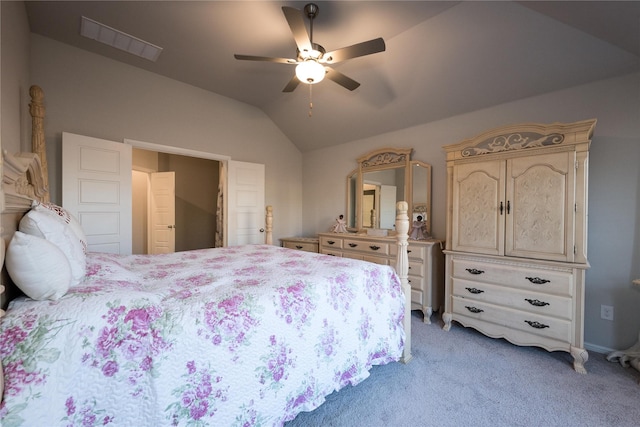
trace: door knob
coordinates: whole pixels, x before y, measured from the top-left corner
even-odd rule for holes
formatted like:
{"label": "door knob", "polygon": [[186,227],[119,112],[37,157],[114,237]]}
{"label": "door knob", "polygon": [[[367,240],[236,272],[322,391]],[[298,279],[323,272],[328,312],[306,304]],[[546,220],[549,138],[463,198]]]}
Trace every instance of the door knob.
{"label": "door knob", "polygon": [[175,225],[168,225],[167,227],[170,229],[175,229],[176,228]]}
{"label": "door knob", "polygon": [[262,233],[265,231],[264,228],[261,228],[259,231]]}

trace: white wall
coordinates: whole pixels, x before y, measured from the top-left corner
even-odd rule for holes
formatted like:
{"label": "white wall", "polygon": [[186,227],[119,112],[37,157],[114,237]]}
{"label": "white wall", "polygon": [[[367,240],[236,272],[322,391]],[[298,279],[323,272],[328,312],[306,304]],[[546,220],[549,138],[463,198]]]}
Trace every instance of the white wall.
{"label": "white wall", "polygon": [[[628,347],[637,340],[640,327],[640,292],[632,289],[631,280],[640,276],[640,73],[572,88],[386,134],[303,154],[303,233],[307,235],[327,230],[339,214],[346,214],[346,175],[357,166],[356,158],[372,150],[384,147],[411,147],[415,150],[413,158],[431,163],[433,167],[433,233],[438,239],[445,236],[446,165],[443,145],[455,143],[489,129],[508,124],[527,122],[569,122],[593,118],[598,119],[591,146],[589,196],[589,260],[592,268],[587,272],[586,291],[585,340],[591,349],[603,351]],[[614,305],[615,318],[613,322],[600,319],[600,304]]]}
{"label": "white wall", "polygon": [[31,81],[43,88],[47,112],[45,126],[52,200],[61,201],[60,172],[61,135],[63,131],[116,141],[131,139],[228,156],[235,160],[265,164],[266,182],[266,203],[274,206],[274,239],[300,233],[302,193],[301,176],[301,153],[261,110],[216,94],[66,45],[32,33],[31,38]]}

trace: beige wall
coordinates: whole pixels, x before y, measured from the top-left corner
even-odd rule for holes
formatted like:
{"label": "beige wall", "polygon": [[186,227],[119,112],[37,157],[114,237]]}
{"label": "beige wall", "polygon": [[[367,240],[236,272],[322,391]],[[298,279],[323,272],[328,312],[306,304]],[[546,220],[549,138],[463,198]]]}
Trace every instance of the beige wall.
{"label": "beige wall", "polygon": [[[390,133],[303,154],[303,197],[303,233],[308,235],[329,228],[338,214],[345,213],[346,199],[346,175],[357,166],[356,158],[372,150],[388,146],[415,148],[414,159],[430,162],[433,167],[433,234],[440,239],[445,237],[446,166],[443,145],[455,143],[501,125],[525,122],[568,122],[593,118],[598,118],[590,154],[589,213],[589,260],[592,268],[587,272],[586,288],[585,340],[589,349],[603,351],[626,348],[637,340],[640,327],[640,292],[632,289],[631,280],[640,276],[640,149],[640,73],[568,89]],[[608,321],[600,318],[600,304],[614,305],[615,321]],[[330,172],[326,164],[332,164]]]}
{"label": "beige wall", "polygon": [[0,82],[1,106],[0,117],[1,131],[0,135],[2,148],[12,152],[18,152],[26,149],[30,150],[30,117],[28,111],[30,79],[29,45],[30,35],[26,12],[22,2],[13,2],[1,1],[0,6],[1,19],[0,48],[1,61]]}
{"label": "beige wall", "polygon": [[127,139],[183,148],[230,157],[234,160],[265,164],[266,181],[265,201],[274,207],[274,239],[299,234],[302,227],[301,206],[302,200],[301,153],[268,118],[263,112],[251,106],[139,69],[33,34],[31,38],[31,79],[44,89],[47,114],[45,125],[46,141],[53,154],[48,158],[53,201],[60,200],[61,163],[60,158],[61,135],[63,131],[116,141]]}

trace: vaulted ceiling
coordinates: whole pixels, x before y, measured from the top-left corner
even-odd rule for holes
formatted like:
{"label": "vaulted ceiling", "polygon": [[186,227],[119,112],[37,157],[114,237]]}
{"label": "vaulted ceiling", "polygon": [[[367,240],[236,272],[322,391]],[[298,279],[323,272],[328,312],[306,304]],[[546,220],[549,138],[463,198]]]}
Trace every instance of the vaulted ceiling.
{"label": "vaulted ceiling", "polygon": [[[236,60],[234,54],[295,58],[296,45],[281,8],[287,6],[303,9],[307,2],[255,1],[26,1],[29,24],[32,32],[261,108],[302,152],[351,141],[581,84],[640,71],[640,1],[526,1],[520,2],[498,1],[318,1],[319,13],[314,22],[313,39],[329,51],[379,37],[386,41],[384,52],[340,62],[332,67],[362,84],[356,90],[350,91],[327,79],[310,87],[301,83],[291,94],[281,92],[294,74],[294,65]],[[158,60],[153,62],[80,36],[80,22],[83,16],[163,48]],[[313,114],[309,117],[310,97],[313,102]]]}

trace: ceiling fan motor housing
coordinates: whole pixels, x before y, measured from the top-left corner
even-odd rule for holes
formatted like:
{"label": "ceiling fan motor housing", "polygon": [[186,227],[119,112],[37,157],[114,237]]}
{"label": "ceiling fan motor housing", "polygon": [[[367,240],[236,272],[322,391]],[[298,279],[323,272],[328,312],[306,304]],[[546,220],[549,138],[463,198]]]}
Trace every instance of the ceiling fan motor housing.
{"label": "ceiling fan motor housing", "polygon": [[304,11],[305,15],[311,20],[312,20],[317,16],[319,11],[319,7],[315,4],[314,3],[310,3],[306,5],[305,4]]}
{"label": "ceiling fan motor housing", "polygon": [[301,52],[299,49],[296,49],[297,53],[297,59],[300,61],[311,59],[318,60],[322,59],[326,51],[323,46],[312,42],[312,50],[310,51],[305,50]]}

